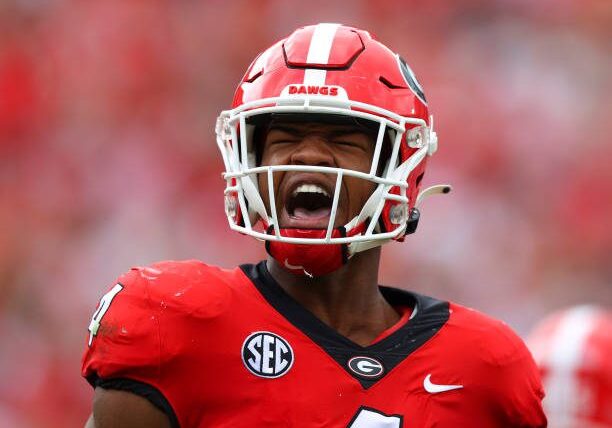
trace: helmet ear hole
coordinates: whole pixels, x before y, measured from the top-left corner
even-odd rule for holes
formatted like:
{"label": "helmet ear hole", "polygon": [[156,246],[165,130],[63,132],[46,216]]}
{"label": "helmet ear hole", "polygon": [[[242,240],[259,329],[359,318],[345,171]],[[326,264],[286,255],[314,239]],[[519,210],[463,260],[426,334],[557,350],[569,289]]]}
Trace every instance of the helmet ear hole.
{"label": "helmet ear hole", "polygon": [[395,138],[391,135],[392,131],[387,131],[384,135],[379,158],[376,174],[380,177],[384,176],[390,167],[396,167],[388,164],[390,160],[393,148],[392,140]]}
{"label": "helmet ear hole", "polygon": [[252,139],[253,150],[252,151],[255,156],[255,166],[261,166],[262,159],[265,140],[268,131],[268,127],[263,125],[259,125],[254,128]]}

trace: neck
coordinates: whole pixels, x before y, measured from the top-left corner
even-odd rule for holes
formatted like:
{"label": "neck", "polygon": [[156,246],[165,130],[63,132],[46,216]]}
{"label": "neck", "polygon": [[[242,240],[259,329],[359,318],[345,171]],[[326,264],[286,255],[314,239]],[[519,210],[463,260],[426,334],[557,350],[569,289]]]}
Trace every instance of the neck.
{"label": "neck", "polygon": [[268,257],[267,264],[270,273],[279,284],[289,295],[323,322],[351,340],[361,345],[368,345],[383,331],[399,320],[399,315],[383,297],[378,286],[378,271],[380,260],[380,246],[354,255],[347,263],[339,269],[327,275],[312,278],[294,274],[286,270],[272,257]]}

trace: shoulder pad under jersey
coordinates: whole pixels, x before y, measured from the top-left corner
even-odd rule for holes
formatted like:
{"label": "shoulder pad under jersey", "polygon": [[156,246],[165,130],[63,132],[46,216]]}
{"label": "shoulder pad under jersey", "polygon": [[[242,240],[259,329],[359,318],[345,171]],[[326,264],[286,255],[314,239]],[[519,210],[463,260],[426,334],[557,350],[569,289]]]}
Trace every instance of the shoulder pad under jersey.
{"label": "shoulder pad under jersey", "polygon": [[199,326],[206,325],[202,320],[215,318],[227,312],[230,306],[231,288],[239,270],[228,271],[196,261],[165,261],[146,267],[136,267],[119,277],[116,284],[104,295],[95,311],[89,326],[87,345],[83,359],[82,373],[92,384],[96,378],[110,378],[123,377],[156,385],[160,366],[182,352],[181,348],[187,343],[182,336],[186,324],[198,319]]}

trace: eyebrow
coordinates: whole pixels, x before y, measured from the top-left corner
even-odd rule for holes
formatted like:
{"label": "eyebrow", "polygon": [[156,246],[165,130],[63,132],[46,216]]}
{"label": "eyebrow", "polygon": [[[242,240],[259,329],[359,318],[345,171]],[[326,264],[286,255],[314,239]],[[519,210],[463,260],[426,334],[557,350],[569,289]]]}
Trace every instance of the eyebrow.
{"label": "eyebrow", "polygon": [[[354,134],[362,134],[369,137],[374,134],[367,129],[360,129],[348,126],[344,127],[339,125],[331,130],[320,131],[324,134],[330,137],[337,137]],[[297,137],[302,137],[314,131],[308,128],[304,128],[300,129],[290,125],[280,124],[272,124],[267,132],[276,131],[281,131]]]}

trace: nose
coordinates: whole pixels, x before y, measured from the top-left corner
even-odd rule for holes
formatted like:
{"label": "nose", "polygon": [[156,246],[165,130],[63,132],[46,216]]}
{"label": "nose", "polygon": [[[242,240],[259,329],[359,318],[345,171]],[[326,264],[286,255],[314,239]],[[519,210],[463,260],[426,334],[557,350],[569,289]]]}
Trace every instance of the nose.
{"label": "nose", "polygon": [[332,167],[336,166],[335,163],[334,155],[328,142],[323,137],[314,135],[308,135],[302,139],[291,154],[291,164],[297,165],[327,166]]}

